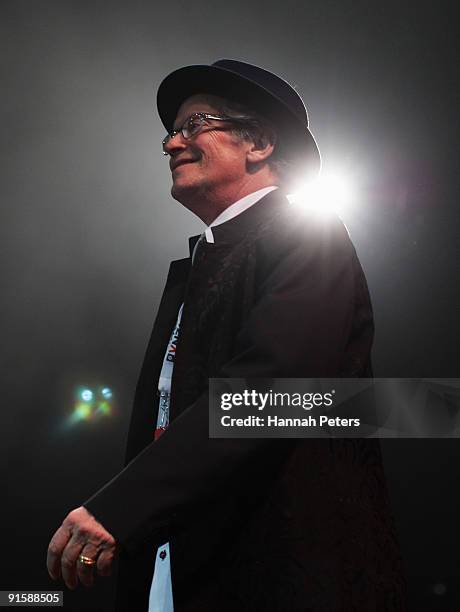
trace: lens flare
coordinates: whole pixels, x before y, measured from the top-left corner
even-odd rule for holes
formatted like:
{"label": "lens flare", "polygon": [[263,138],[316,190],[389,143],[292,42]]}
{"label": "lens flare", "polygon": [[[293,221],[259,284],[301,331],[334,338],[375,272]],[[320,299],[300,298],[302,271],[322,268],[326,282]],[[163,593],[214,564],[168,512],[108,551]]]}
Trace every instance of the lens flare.
{"label": "lens flare", "polygon": [[111,407],[108,401],[100,401],[97,406],[97,407],[95,411],[95,415],[102,415],[107,416],[111,414]]}
{"label": "lens flare", "polygon": [[323,174],[317,179],[306,184],[288,197],[291,204],[301,210],[307,210],[316,214],[326,216],[336,213],[339,217],[343,217],[349,209],[355,195],[349,180],[345,177],[337,173]]}
{"label": "lens flare", "polygon": [[91,420],[92,414],[92,408],[88,403],[80,402],[74,406],[73,414],[70,417],[71,424],[74,424],[78,422]]}

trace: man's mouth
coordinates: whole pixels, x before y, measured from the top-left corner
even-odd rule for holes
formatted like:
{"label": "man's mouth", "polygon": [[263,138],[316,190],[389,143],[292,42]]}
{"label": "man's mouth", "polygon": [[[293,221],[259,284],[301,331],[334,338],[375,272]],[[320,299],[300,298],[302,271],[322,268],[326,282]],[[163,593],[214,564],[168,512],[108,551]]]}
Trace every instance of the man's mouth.
{"label": "man's mouth", "polygon": [[184,159],[182,160],[178,160],[174,161],[171,165],[171,171],[173,171],[180,166],[186,164],[194,163],[197,160],[193,159]]}

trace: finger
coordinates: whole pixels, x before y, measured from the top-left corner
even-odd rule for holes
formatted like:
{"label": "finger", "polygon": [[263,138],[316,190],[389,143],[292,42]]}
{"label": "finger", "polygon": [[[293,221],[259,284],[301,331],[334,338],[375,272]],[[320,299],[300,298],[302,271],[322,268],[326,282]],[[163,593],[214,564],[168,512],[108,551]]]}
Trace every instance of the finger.
{"label": "finger", "polygon": [[78,583],[77,572],[77,559],[85,544],[85,542],[80,534],[73,533],[64,550],[61,557],[61,568],[62,576],[68,588],[75,589]]}
{"label": "finger", "polygon": [[71,536],[69,529],[61,526],[54,534],[49,544],[47,554],[47,567],[50,577],[55,580],[59,578],[61,574],[61,556]]}
{"label": "finger", "polygon": [[[78,578],[83,585],[87,587],[91,587],[94,583],[94,578],[95,574],[97,557],[98,553],[97,548],[91,545],[86,545],[82,550],[77,560],[76,567],[77,574]],[[80,556],[84,556],[95,561],[95,565],[89,565],[84,563],[79,560]]]}
{"label": "finger", "polygon": [[113,562],[116,554],[116,548],[114,547],[103,549],[100,553],[97,560],[97,570],[99,575],[103,576],[107,576],[111,575]]}
{"label": "finger", "polygon": [[[67,542],[62,552],[60,561],[62,577],[69,588],[73,589],[77,586],[79,578],[83,584],[90,586],[94,579],[93,571],[90,572],[88,566],[77,562],[79,556],[84,549],[88,554],[84,555],[96,559],[99,551],[106,549],[116,549],[116,542],[112,535],[104,529],[104,528],[84,507],[80,507],[69,513],[63,524],[71,534],[71,538]],[[105,571],[107,563],[102,562],[103,571]]]}

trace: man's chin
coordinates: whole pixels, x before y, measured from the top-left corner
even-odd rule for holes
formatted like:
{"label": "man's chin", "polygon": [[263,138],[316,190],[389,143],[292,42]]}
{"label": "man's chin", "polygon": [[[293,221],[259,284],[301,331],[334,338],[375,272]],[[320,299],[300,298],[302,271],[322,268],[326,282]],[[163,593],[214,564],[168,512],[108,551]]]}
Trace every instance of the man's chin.
{"label": "man's chin", "polygon": [[187,202],[192,201],[199,195],[199,186],[190,184],[182,184],[179,182],[173,182],[171,189],[171,194],[174,199],[187,206]]}

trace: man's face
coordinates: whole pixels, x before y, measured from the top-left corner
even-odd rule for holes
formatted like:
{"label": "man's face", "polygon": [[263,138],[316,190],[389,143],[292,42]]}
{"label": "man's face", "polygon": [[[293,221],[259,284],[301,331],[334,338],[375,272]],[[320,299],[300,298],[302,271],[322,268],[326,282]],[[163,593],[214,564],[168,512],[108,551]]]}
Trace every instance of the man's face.
{"label": "man's face", "polygon": [[[247,177],[246,153],[250,143],[237,139],[231,131],[233,124],[211,120],[199,133],[186,140],[180,132],[165,145],[165,150],[170,156],[170,166],[172,173],[173,184],[171,190],[172,196],[186,206],[202,199],[214,198],[216,202],[235,199],[238,195],[239,191],[245,184]],[[192,114],[199,112],[221,115],[218,109],[223,100],[214,96],[196,95],[187,99],[179,109],[174,124],[174,129],[179,129]]]}

